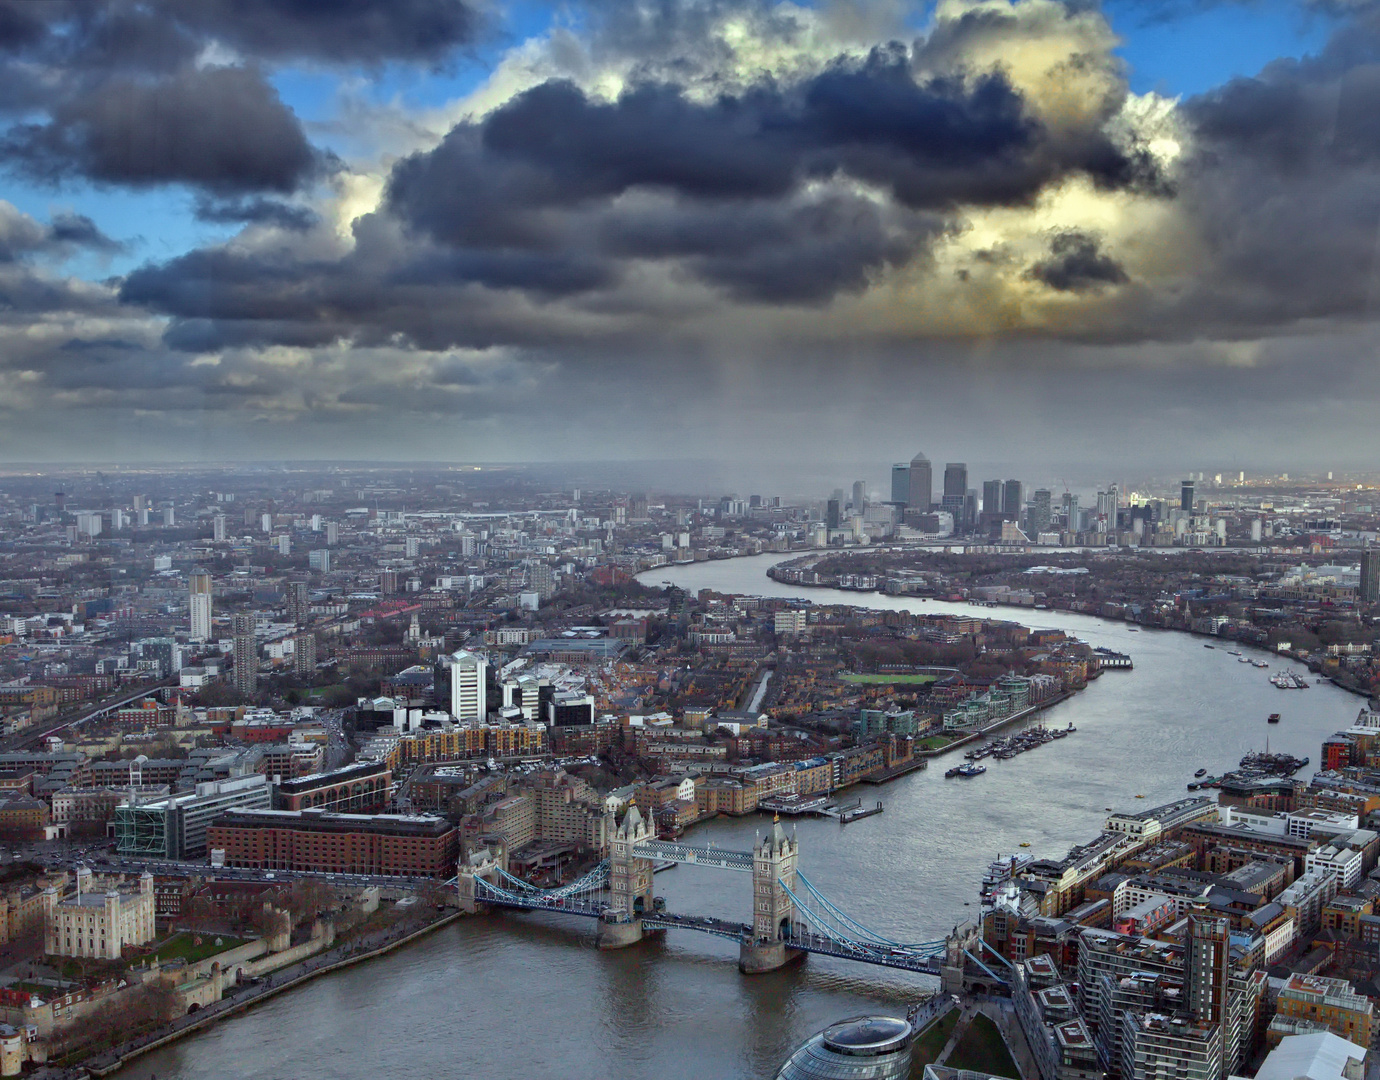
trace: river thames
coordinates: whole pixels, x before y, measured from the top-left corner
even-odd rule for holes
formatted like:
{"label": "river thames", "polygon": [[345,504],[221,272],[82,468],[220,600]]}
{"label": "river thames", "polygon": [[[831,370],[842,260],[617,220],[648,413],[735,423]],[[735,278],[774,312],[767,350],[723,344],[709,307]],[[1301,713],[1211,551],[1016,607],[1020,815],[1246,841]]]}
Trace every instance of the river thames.
{"label": "river thames", "polygon": [[[833,1019],[866,1010],[898,1011],[934,983],[922,977],[813,956],[785,971],[745,978],[736,969],[736,945],[685,931],[623,951],[602,953],[593,946],[593,922],[568,917],[508,914],[464,920],[384,959],[324,977],[119,1072],[124,1080],[382,1077],[404,1080],[470,1076],[538,1080],[728,1080],[770,1077],[792,1047]],[[1189,634],[1141,629],[1070,613],[966,605],[782,585],[764,576],[767,567],[790,556],[773,555],[650,570],[642,581],[869,607],[972,614],[1071,632],[1088,643],[1132,654],[1134,671],[1108,671],[1085,691],[1042,715],[1048,725],[1075,724],[1077,733],[1008,761],[989,760],[986,775],[967,781],[942,776],[957,754],[888,785],[858,789],[864,799],[883,799],[885,813],[845,826],[824,819],[799,822],[800,868],[828,897],[860,922],[903,942],[937,938],[978,911],[977,887],[988,862],[1026,842],[1032,855],[1054,858],[1096,835],[1109,807],[1134,810],[1183,797],[1194,770],[1225,771],[1249,749],[1281,750],[1318,760],[1321,739],[1352,722],[1365,700],[1325,683],[1303,691],[1277,691],[1266,678],[1282,665],[1266,653],[1242,650],[1271,664],[1270,672],[1253,667]],[[746,920],[750,905],[750,877],[682,865],[655,878],[670,910]],[[769,818],[706,822],[689,833],[692,841],[747,849]],[[1271,712],[1283,713],[1283,723],[1266,727]]]}

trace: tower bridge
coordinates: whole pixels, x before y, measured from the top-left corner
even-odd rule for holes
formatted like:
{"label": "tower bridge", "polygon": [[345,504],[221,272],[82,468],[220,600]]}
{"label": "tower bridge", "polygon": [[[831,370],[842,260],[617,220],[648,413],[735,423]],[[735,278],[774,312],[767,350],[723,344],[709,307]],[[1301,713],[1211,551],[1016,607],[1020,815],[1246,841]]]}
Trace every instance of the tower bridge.
{"label": "tower bridge", "polygon": [[[797,867],[798,845],[777,823],[749,852],[660,840],[654,835],[636,807],[631,807],[611,836],[609,857],[584,876],[558,888],[540,889],[508,873],[505,854],[481,852],[460,864],[456,884],[461,910],[496,908],[549,911],[598,920],[597,941],[602,949],[635,945],[648,931],[691,930],[739,942],[739,966],[746,974],[773,970],[808,952],[942,977],[946,991],[959,988],[971,964],[998,982],[1006,982],[1000,970],[1006,959],[989,957],[983,962],[981,936],[973,926],[958,927],[945,939],[904,943],[872,931],[824,896]],[[666,912],[653,894],[653,864],[666,861],[752,874],[752,921],[738,922],[694,914]]]}

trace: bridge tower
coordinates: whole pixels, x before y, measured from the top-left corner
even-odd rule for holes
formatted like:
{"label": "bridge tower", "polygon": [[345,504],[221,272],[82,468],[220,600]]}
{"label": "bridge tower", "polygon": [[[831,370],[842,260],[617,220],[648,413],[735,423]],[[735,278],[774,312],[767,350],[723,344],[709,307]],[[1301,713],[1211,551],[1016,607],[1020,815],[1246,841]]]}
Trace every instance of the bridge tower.
{"label": "bridge tower", "polygon": [[651,859],[637,855],[639,848],[654,837],[634,804],[610,837],[609,872],[609,886],[611,897],[611,911],[600,919],[597,939],[600,948],[622,948],[642,939],[641,913],[653,910],[653,865]]}
{"label": "bridge tower", "polygon": [[483,908],[483,901],[477,897],[477,882],[480,878],[494,885],[498,885],[498,871],[507,869],[506,849],[500,844],[477,850],[468,857],[460,859],[457,866],[457,896],[458,906],[461,911],[473,914]]}
{"label": "bridge tower", "polygon": [[942,984],[941,992],[945,994],[961,994],[965,992],[966,969],[966,954],[970,951],[979,948],[978,943],[981,938],[981,929],[970,922],[956,927],[946,938],[944,959],[940,971]]}
{"label": "bridge tower", "polygon": [[787,940],[792,932],[794,905],[788,890],[795,888],[798,845],[794,839],[787,836],[776,818],[770,831],[753,850],[753,926],[751,940],[744,940],[740,946],[740,970],[747,974],[778,969],[799,953],[788,949]]}

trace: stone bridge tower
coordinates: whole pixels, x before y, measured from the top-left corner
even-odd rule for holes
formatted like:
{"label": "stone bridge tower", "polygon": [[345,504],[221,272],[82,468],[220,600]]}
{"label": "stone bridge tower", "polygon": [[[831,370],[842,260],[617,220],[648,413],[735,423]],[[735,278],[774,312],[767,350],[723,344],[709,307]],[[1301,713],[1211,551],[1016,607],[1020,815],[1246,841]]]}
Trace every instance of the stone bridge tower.
{"label": "stone bridge tower", "polygon": [[641,914],[653,910],[653,862],[637,853],[653,836],[636,805],[630,806],[623,820],[610,836],[609,871],[611,911],[599,920],[598,943],[600,948],[618,948],[633,944],[642,938]]}
{"label": "stone bridge tower", "polygon": [[792,957],[786,941],[793,932],[794,904],[787,889],[795,889],[798,848],[795,839],[787,837],[777,818],[771,830],[753,850],[753,915],[751,940],[742,942],[740,949],[740,968],[745,974],[773,970],[782,966]]}
{"label": "stone bridge tower", "polygon": [[479,889],[477,883],[481,879],[495,885],[499,883],[499,870],[507,870],[506,850],[500,845],[492,845],[475,851],[467,858],[460,859],[457,866],[457,905],[460,910],[471,914],[483,909],[483,900],[478,894]]}

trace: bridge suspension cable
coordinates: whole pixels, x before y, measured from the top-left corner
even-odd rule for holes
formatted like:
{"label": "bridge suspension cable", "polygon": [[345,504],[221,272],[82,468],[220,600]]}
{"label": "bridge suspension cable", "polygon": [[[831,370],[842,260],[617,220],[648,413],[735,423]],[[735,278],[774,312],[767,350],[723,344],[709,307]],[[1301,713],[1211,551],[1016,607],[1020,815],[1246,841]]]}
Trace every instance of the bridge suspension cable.
{"label": "bridge suspension cable", "polygon": [[838,924],[829,928],[828,934],[850,941],[893,949],[917,952],[924,952],[928,955],[936,955],[944,950],[945,943],[943,939],[914,943],[899,942],[871,930],[840,909],[814,886],[805,875],[797,871],[796,878],[799,885],[803,886],[806,896],[804,900],[787,888],[796,906],[810,921],[819,925]]}

